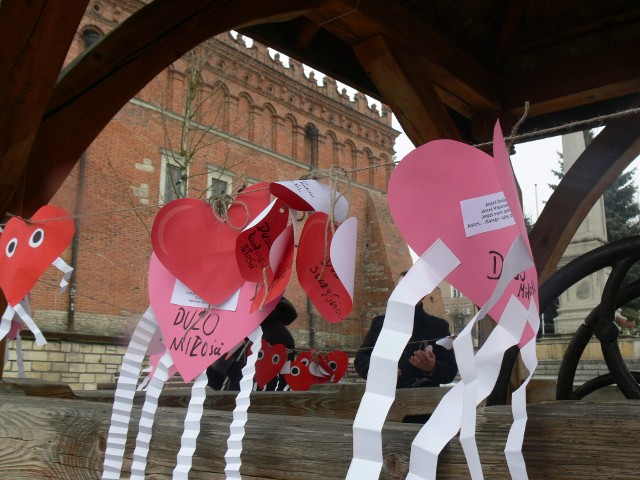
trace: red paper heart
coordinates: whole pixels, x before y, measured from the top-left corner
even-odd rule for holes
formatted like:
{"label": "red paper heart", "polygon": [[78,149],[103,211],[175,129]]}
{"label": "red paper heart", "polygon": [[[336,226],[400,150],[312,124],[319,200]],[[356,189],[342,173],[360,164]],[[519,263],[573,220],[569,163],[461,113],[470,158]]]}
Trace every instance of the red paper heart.
{"label": "red paper heart", "polygon": [[327,228],[328,215],[321,212],[316,212],[307,219],[300,237],[296,262],[296,270],[299,282],[313,304],[325,320],[332,323],[339,322],[348,316],[353,306],[351,297],[336,273],[329,257],[330,247],[333,236],[331,228]]}
{"label": "red paper heart", "polygon": [[310,366],[312,362],[312,356],[311,352],[302,352],[297,356],[295,360],[291,362],[290,372],[285,375],[285,379],[290,388],[297,391],[306,391],[314,384],[326,383],[329,377],[318,377],[312,374],[310,370]]}
{"label": "red paper heart", "polygon": [[262,346],[258,356],[255,366],[256,371],[255,378],[258,388],[262,389],[267,384],[280,372],[287,359],[287,354],[286,347],[281,344],[270,345],[262,338]]}
{"label": "red paper heart", "polygon": [[245,280],[258,283],[264,283],[264,269],[270,265],[269,253],[276,238],[280,235],[287,225],[289,216],[288,209],[282,200],[278,199],[271,204],[268,212],[263,216],[255,220],[252,224],[239,234],[236,240],[236,255],[240,273]]}
{"label": "red paper heart", "polygon": [[154,252],[165,267],[176,277],[211,305],[217,305],[238,290],[244,282],[239,270],[235,254],[236,239],[243,226],[247,224],[269,204],[269,192],[266,183],[259,183],[246,188],[229,209],[228,222],[224,222],[214,215],[212,206],[202,200],[186,198],[174,200],[163,207],[156,216],[152,230],[152,244]]}
{"label": "red paper heart", "polygon": [[278,300],[264,306],[263,309],[250,314],[251,299],[255,293],[256,284],[246,282],[241,288],[236,309],[232,311],[213,308],[178,305],[171,302],[176,278],[160,262],[155,255],[152,255],[148,278],[151,305],[165,343],[178,371],[185,382],[189,382],[256,329],[274,308]]}
{"label": "red paper heart", "polygon": [[295,244],[294,243],[293,225],[289,225],[275,241],[273,250],[280,249],[284,252],[278,262],[271,258],[271,264],[279,263],[274,276],[269,268],[266,272],[268,286],[268,291],[263,284],[255,297],[251,309],[252,312],[264,304],[269,303],[284,294],[292,272],[292,268]]}
{"label": "red paper heart", "polygon": [[348,356],[345,352],[341,351],[332,351],[323,356],[324,362],[327,366],[329,370],[332,374],[328,382],[334,383],[338,383],[342,379],[346,372],[348,367]]}
{"label": "red paper heart", "polygon": [[75,231],[74,222],[69,218],[69,214],[65,209],[51,205],[47,205],[40,208],[33,216],[28,223],[16,217],[11,218],[7,224],[0,238],[0,287],[3,291],[8,302],[11,306],[15,306],[26,296],[53,261],[60,256],[71,241]]}

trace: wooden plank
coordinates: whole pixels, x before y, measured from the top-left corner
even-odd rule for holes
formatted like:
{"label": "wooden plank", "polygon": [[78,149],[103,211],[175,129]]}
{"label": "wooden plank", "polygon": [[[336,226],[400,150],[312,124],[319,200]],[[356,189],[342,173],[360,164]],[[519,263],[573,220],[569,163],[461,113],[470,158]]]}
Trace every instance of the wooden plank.
{"label": "wooden plank", "polygon": [[[249,412],[253,413],[292,416],[310,416],[322,418],[354,419],[364,391],[364,384],[345,384],[343,385],[333,385],[323,390],[275,392],[252,392]],[[431,413],[449,390],[448,386],[438,388],[408,389],[397,390],[395,400],[386,420],[400,422],[408,415],[423,415]],[[231,412],[235,407],[237,392],[207,390],[207,397],[204,404],[206,408]],[[187,407],[191,393],[189,389],[165,390],[159,400],[159,405],[165,407]],[[77,397],[87,400],[109,403],[113,401],[114,391],[78,392]],[[138,392],[135,398],[135,403],[140,406],[144,401],[144,392]]]}
{"label": "wooden plank", "polygon": [[2,212],[19,208],[22,197],[24,182],[23,174],[27,159],[46,105],[88,1],[84,0],[69,2],[8,0],[0,2],[0,43],[2,50],[0,58],[0,133],[0,203]]}
{"label": "wooden plank", "polygon": [[[250,0],[192,0],[188,2],[176,2],[172,0],[156,0],[141,8],[65,69],[52,95],[29,157],[25,187],[30,193],[20,214],[27,217],[52,197],[83,152],[122,106],[174,60],[213,35],[235,28],[266,22],[276,22],[296,17],[322,0],[305,1],[303,6],[296,0],[275,0],[267,2],[257,2]],[[0,206],[4,210],[7,205],[4,201]]]}
{"label": "wooden plank", "polygon": [[[529,417],[523,450],[530,479],[572,480],[588,476],[589,480],[637,478],[637,462],[629,443],[640,428],[640,403],[632,401],[609,403],[557,402],[528,406]],[[56,478],[98,479],[100,475],[110,414],[110,410],[99,404],[72,400],[41,399],[0,394],[0,469],[7,478],[32,480]],[[242,467],[243,479],[325,480],[345,478],[352,453],[352,421],[250,414],[246,427]],[[478,412],[477,440],[485,474],[496,480],[511,478],[505,464],[503,451],[511,420],[510,406],[480,408]],[[205,411],[190,479],[223,479],[224,457],[231,415],[225,412]],[[148,478],[168,478],[174,466],[184,419],[184,409],[159,408],[157,413],[147,471]],[[380,479],[397,479],[406,477],[411,442],[419,429],[418,425],[386,423],[383,432],[383,456],[385,464]],[[468,471],[458,439],[453,439],[440,456],[437,479],[468,478]],[[135,428],[131,428],[128,439],[125,468],[129,468],[135,437]],[[133,417],[136,422],[140,411],[134,408]]]}
{"label": "wooden plank", "polygon": [[460,135],[449,113],[439,97],[430,81],[415,68],[416,58],[394,47],[383,37],[379,35],[353,46],[360,62],[392,109],[405,132],[415,145],[419,145],[438,138],[460,139]]}
{"label": "wooden plank", "polygon": [[564,177],[548,201],[529,236],[532,250],[536,264],[540,283],[544,282],[555,270],[562,255],[580,225],[596,201],[620,174],[640,153],[640,114],[612,120],[579,157]]}

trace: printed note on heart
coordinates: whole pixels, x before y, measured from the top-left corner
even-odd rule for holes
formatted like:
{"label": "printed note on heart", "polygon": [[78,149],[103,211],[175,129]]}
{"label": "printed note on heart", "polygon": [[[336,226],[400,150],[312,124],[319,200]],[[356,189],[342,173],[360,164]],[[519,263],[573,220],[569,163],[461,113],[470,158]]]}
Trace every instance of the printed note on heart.
{"label": "printed note on heart", "polygon": [[228,209],[228,223],[214,215],[212,206],[202,200],[187,198],[174,200],[163,207],[156,216],[152,230],[152,242],[153,250],[162,264],[176,277],[211,305],[219,304],[240,288],[244,281],[239,270],[235,253],[236,239],[242,229],[268,205],[270,195],[266,183],[259,183],[247,188]]}
{"label": "printed note on heart", "polygon": [[33,216],[28,223],[21,219],[16,217],[10,219],[0,237],[0,286],[9,304],[14,307],[28,294],[38,280],[56,258],[60,256],[71,241],[75,230],[74,223],[65,209],[51,205],[47,205],[40,208]]}
{"label": "printed note on heart", "polygon": [[189,382],[219,358],[235,346],[254,330],[274,308],[278,300],[264,306],[262,310],[249,313],[252,298],[255,294],[256,284],[247,282],[242,286],[235,311],[210,308],[178,305],[171,303],[172,294],[177,278],[166,269],[154,254],[152,254],[148,277],[150,302],[157,321],[162,332],[162,337],[179,373],[185,382]]}

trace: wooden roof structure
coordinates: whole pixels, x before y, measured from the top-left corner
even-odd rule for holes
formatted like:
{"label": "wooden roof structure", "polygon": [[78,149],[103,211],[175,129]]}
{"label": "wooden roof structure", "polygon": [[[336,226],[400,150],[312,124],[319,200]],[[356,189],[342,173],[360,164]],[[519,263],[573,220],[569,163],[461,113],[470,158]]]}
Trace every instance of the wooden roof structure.
{"label": "wooden roof structure", "polygon": [[[299,60],[389,105],[415,145],[439,138],[450,138],[475,143],[489,140],[492,127],[498,117],[507,133],[522,115],[525,101],[531,106],[519,132],[537,138],[551,135],[539,129],[554,128],[553,135],[604,124],[591,118],[638,107],[640,88],[640,6],[636,0],[317,0],[188,0],[156,0],[140,3],[140,9],[62,70],[65,57],[86,10],[94,1],[1,0],[0,5],[0,193],[0,211],[29,217],[37,208],[48,202],[91,142],[127,101],[174,60],[214,34],[234,29]],[[632,114],[607,120],[605,129],[580,157],[547,204],[530,237],[542,280],[554,270],[570,239],[600,194],[640,152],[640,115]]]}

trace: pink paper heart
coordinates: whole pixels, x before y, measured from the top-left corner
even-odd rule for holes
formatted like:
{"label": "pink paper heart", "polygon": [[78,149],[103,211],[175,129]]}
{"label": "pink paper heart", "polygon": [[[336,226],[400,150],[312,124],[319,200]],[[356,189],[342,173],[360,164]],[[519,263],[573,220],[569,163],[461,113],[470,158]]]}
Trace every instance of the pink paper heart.
{"label": "pink paper heart", "polygon": [[56,258],[60,256],[71,241],[75,230],[74,223],[65,209],[51,205],[47,205],[40,208],[28,222],[16,217],[11,218],[7,224],[0,238],[0,286],[10,306],[15,306],[28,294],[38,280]]}
{"label": "pink paper heart", "polygon": [[256,284],[246,283],[241,287],[238,302],[235,311],[230,311],[212,308],[175,305],[171,301],[176,278],[162,264],[154,254],[152,254],[148,276],[150,303],[162,333],[162,337],[179,373],[185,382],[189,382],[242,340],[258,326],[274,308],[277,300],[252,313],[249,313],[252,298],[255,294]]}
{"label": "pink paper heart", "polygon": [[244,281],[240,273],[235,254],[236,239],[244,227],[269,204],[270,195],[267,183],[259,183],[246,188],[229,209],[227,223],[215,216],[212,206],[202,200],[187,198],[175,200],[162,207],[156,216],[152,230],[152,244],[154,252],[165,267],[176,277],[211,305],[215,305],[223,301],[240,288]]}
{"label": "pink paper heart", "polygon": [[[501,133],[497,125],[494,143],[495,159],[474,147],[450,140],[438,140],[427,143],[409,153],[394,170],[389,182],[388,197],[389,207],[395,223],[412,249],[420,256],[437,240],[441,239],[462,262],[446,279],[476,304],[483,305],[493,292],[502,270],[502,262],[517,235],[526,233],[522,214]],[[499,319],[511,293],[527,304],[532,298],[537,300],[537,275],[533,267],[512,279],[502,298],[490,312],[495,320]],[[478,221],[469,221],[469,217],[463,217],[461,201],[477,209]],[[510,208],[514,221],[510,226],[504,206],[506,201],[498,199],[502,193]],[[477,228],[493,228],[502,227],[466,236],[471,232],[478,232]]]}

